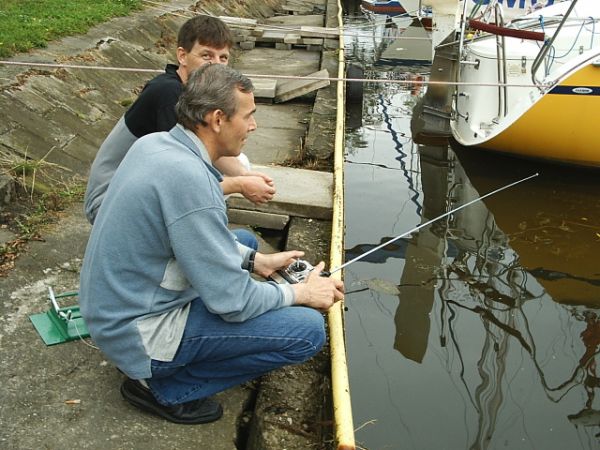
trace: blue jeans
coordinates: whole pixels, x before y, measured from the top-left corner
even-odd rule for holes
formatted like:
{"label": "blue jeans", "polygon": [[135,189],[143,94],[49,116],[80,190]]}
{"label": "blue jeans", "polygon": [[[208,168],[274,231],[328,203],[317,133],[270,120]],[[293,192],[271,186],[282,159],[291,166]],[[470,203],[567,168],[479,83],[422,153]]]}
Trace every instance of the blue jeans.
{"label": "blue jeans", "polygon": [[321,349],[326,339],[323,315],[314,309],[298,306],[286,307],[265,313],[258,317],[239,323],[226,322],[220,316],[210,313],[205,307],[201,299],[197,298],[192,302],[182,341],[173,361],[167,362],[151,360],[152,378],[146,380],[157,401],[168,406],[207,397],[230,387],[241,384],[282,366],[301,363],[311,358]]}
{"label": "blue jeans", "polygon": [[237,238],[239,243],[258,251],[258,241],[255,235],[251,232],[246,229],[240,228],[232,230],[232,232]]}

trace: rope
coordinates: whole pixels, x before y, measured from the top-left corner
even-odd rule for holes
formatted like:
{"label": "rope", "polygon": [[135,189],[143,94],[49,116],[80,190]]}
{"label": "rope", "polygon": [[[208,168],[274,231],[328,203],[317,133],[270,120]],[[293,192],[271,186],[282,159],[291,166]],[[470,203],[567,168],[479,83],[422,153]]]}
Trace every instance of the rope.
{"label": "rope", "polygon": [[129,72],[152,73],[161,73],[165,71],[161,69],[128,68],[123,67],[101,66],[94,66],[92,65],[88,66],[69,64],[47,63],[30,62],[12,61],[0,61],[0,64],[18,66],[23,66],[42,67],[62,69],[90,69],[97,70],[120,71]]}
{"label": "rope", "polygon": [[[314,80],[319,81],[328,80],[332,82],[353,82],[387,84],[416,85],[464,86],[506,87],[544,88],[548,86],[543,84],[523,83],[524,84],[463,82],[441,81],[428,80],[392,79],[356,78],[325,77],[309,76],[278,75],[268,74],[254,74],[244,73],[247,77],[259,79],[304,80]],[[150,69],[130,68],[107,66],[90,66],[68,64],[48,63],[0,60],[0,65],[42,67],[46,68],[67,69],[98,70],[149,73],[161,73],[165,71],[161,69]],[[409,72],[408,76],[415,75]]]}

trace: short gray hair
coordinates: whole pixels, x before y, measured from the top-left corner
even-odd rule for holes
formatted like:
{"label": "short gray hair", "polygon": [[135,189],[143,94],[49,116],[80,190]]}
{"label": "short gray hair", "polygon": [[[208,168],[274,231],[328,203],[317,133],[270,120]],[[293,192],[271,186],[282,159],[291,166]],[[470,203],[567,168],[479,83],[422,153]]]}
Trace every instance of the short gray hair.
{"label": "short gray hair", "polygon": [[250,79],[239,72],[224,65],[218,64],[206,64],[193,72],[189,79],[181,96],[175,108],[178,122],[190,130],[194,130],[197,125],[206,125],[204,118],[207,113],[219,109],[223,111],[228,118],[236,113],[238,105],[235,90],[247,93],[253,92],[254,88]]}

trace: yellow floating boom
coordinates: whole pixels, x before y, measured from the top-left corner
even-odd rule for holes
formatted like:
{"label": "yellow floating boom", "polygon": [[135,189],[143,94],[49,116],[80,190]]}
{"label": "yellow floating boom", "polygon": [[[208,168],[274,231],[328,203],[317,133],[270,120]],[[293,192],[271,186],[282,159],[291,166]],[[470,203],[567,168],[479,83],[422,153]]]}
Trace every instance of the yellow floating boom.
{"label": "yellow floating boom", "polygon": [[[328,319],[330,339],[334,419],[337,449],[342,450],[351,450],[355,449],[354,431],[346,355],[344,324],[344,300],[333,305],[328,314]],[[332,232],[332,238],[330,252],[330,267],[338,267],[343,263],[344,233],[343,161],[344,157],[345,83],[337,82],[337,101],[336,124],[334,158],[334,186]],[[337,1],[339,34],[338,78],[344,78],[345,72],[342,8],[340,0]],[[341,277],[342,270],[331,276]]]}

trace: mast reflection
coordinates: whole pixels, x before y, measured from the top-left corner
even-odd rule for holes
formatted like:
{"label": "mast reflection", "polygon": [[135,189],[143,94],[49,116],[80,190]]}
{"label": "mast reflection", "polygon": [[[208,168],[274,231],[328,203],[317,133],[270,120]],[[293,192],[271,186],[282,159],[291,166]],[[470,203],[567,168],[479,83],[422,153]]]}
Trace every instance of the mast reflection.
{"label": "mast reflection", "polygon": [[[429,347],[437,340],[432,338],[432,317],[437,325],[439,347],[450,365],[458,364],[458,370],[451,373],[460,381],[478,418],[477,431],[469,443],[472,449],[489,448],[492,444],[500,413],[506,406],[513,382],[515,355],[528,358],[548,400],[557,404],[571,392],[585,394],[585,402],[580,411],[567,416],[568,421],[590,438],[600,438],[600,410],[595,395],[600,383],[596,370],[600,344],[600,319],[594,301],[572,306],[573,298],[583,297],[572,293],[565,298],[567,304],[556,303],[563,298],[553,298],[551,293],[557,280],[588,284],[585,292],[598,287],[598,278],[538,268],[526,270],[527,263],[511,244],[519,241],[503,231],[488,206],[501,203],[500,199],[491,197],[489,201],[477,203],[413,235],[404,246],[405,264],[398,287],[399,304],[394,317],[396,329],[394,348],[409,360],[421,364]],[[423,192],[422,224],[485,193],[477,192],[454,153],[446,147],[420,146],[421,181]],[[549,334],[555,342],[553,360],[560,359],[559,364],[547,364],[548,342],[542,342],[536,337],[545,325],[536,320],[539,310],[557,305],[568,327]],[[480,353],[475,367],[468,367],[463,356],[464,334],[459,325],[464,315],[477,317],[483,330],[483,339],[479,344]],[[557,341],[579,335],[580,345],[556,345]],[[527,217],[527,211],[520,211],[512,216]],[[522,193],[532,192],[530,185]],[[584,328],[578,334],[572,330]]]}

